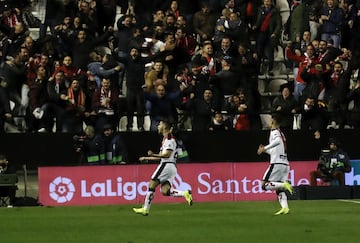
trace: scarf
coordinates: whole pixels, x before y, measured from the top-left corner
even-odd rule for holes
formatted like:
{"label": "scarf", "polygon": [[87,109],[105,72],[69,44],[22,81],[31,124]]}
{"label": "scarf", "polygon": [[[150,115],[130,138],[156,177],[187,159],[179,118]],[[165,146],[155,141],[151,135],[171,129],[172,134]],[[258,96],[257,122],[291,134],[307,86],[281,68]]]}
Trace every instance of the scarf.
{"label": "scarf", "polygon": [[268,10],[268,11],[264,19],[264,20],[261,25],[260,30],[262,32],[266,32],[268,29],[270,21],[271,15],[271,10]]}
{"label": "scarf", "polygon": [[85,93],[81,90],[80,89],[77,93],[79,94],[76,96],[75,97],[74,90],[70,88],[68,88],[68,95],[69,99],[73,100],[76,102],[70,106],[74,109],[78,108],[83,109],[85,105]]}

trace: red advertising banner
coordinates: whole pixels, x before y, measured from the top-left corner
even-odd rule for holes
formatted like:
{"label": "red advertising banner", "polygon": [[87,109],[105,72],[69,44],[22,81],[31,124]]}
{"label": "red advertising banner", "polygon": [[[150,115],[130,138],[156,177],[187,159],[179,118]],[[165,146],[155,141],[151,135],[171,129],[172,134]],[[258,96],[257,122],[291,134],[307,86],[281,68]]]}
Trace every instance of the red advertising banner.
{"label": "red advertising banner", "polygon": [[[146,193],[149,180],[157,165],[153,164],[150,165],[130,165],[96,166],[58,167],[42,167],[38,168],[39,190],[39,200],[42,205],[49,206],[78,205],[132,204],[142,204]],[[261,187],[262,176],[269,164],[256,162],[242,163],[218,162],[220,163],[204,163],[178,164],[178,173],[173,183],[174,188],[181,190],[192,190],[194,202],[221,201],[260,200],[274,200],[275,196],[273,192],[265,192]],[[292,185],[309,185],[309,174],[317,165],[317,161],[298,162],[291,162],[290,180]],[[154,201],[164,203],[185,201],[181,198],[175,198],[162,196],[158,188]]]}

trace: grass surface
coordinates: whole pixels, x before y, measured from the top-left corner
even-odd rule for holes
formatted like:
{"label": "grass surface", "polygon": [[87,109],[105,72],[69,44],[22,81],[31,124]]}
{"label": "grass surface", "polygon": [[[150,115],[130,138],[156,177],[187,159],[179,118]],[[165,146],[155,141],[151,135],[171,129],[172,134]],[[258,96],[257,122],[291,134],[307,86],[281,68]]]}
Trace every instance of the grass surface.
{"label": "grass surface", "polygon": [[180,242],[195,243],[227,243],[234,242],[257,243],[307,242],[326,243],[355,243],[360,242],[360,201],[353,200],[349,201],[331,200],[316,201],[309,200],[303,201],[302,200],[289,201],[291,210],[289,215],[274,216],[273,213],[279,209],[278,202],[238,202],[216,203],[195,203],[191,208],[185,204],[153,204],[149,216],[136,215],[132,211],[133,205],[99,206],[85,207],[28,207],[0,208],[1,230],[1,243],[20,242],[81,242],[154,243],[175,243]]}

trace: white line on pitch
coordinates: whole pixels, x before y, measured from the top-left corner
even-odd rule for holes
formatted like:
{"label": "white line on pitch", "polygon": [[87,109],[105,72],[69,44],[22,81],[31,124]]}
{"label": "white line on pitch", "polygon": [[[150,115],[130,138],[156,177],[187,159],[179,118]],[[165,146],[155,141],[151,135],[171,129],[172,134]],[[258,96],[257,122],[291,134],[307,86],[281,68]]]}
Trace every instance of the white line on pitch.
{"label": "white line on pitch", "polygon": [[360,204],[360,201],[350,200],[345,200],[341,199],[338,201],[348,202],[353,203]]}

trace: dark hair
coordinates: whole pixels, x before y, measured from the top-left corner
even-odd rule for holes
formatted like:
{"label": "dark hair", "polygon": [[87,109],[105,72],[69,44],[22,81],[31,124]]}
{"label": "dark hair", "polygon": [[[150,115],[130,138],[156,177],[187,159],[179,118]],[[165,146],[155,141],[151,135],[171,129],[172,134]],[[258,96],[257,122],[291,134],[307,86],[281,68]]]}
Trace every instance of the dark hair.
{"label": "dark hair", "polygon": [[330,145],[331,144],[335,144],[338,148],[340,145],[340,143],[338,139],[334,137],[330,137],[332,138],[329,138],[329,140],[328,144]]}
{"label": "dark hair", "polygon": [[271,117],[276,123],[277,124],[279,125],[281,121],[280,116],[278,113],[272,113]]}

